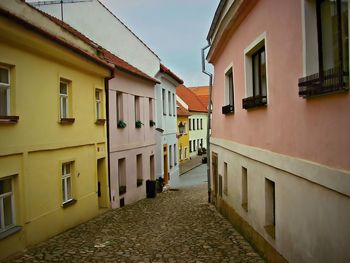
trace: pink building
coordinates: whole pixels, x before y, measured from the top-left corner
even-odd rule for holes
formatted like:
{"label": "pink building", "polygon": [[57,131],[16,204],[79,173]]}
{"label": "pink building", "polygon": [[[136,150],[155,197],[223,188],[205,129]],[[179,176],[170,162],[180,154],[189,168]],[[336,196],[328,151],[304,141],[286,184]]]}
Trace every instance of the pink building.
{"label": "pink building", "polygon": [[155,137],[155,100],[154,96],[155,92],[155,85],[160,82],[102,48],[101,51],[106,60],[115,65],[114,78],[108,81],[109,123],[108,131],[109,135],[109,166],[111,207],[116,208],[137,201],[146,197],[146,180],[150,179],[155,180],[155,148],[156,144]]}
{"label": "pink building", "polygon": [[254,243],[269,261],[310,262],[350,262],[350,139],[349,135],[350,125],[349,66],[348,1],[332,0],[261,0],[243,1],[221,0],[207,37],[211,45],[207,59],[214,65],[213,110],[211,145],[212,196],[219,210],[231,220],[250,242]]}

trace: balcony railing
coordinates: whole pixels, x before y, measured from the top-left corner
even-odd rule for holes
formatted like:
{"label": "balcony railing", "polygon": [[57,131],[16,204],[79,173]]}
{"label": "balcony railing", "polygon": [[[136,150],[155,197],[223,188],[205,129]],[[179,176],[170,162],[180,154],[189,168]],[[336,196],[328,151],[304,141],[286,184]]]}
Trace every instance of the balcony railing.
{"label": "balcony railing", "polygon": [[318,73],[308,76],[299,79],[299,84],[298,82],[299,90],[299,96],[306,98],[323,95],[328,94],[349,91],[348,82],[348,72],[341,71],[337,68],[333,68],[323,72],[322,76]]}
{"label": "balcony railing", "polygon": [[267,104],[267,96],[251,96],[253,97],[244,98],[242,101],[242,105],[243,109],[248,109],[257,107],[264,106]]}

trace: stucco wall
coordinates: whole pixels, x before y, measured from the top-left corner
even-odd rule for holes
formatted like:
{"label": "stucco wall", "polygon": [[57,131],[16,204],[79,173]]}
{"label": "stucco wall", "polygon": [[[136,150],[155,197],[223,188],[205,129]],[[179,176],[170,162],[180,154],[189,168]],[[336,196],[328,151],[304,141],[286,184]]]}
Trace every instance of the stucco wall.
{"label": "stucco wall", "polygon": [[[286,1],[264,0],[258,2],[229,39],[219,56],[213,63],[215,67],[215,73],[213,93],[213,123],[212,132],[214,137],[222,138],[284,154],[320,163],[341,169],[350,170],[349,156],[350,142],[347,132],[350,128],[349,110],[350,98],[349,93],[332,95],[306,100],[298,96],[298,79],[303,76],[302,12],[301,5],[302,1]],[[246,97],[245,62],[244,50],[262,34],[266,35],[265,43],[267,64],[268,106],[249,110],[242,109],[242,99]],[[235,93],[235,113],[230,115],[222,115],[221,108],[224,104],[224,83],[225,71],[230,64],[233,64]]]}
{"label": "stucco wall", "polygon": [[[207,118],[207,113],[191,112],[191,116],[189,116],[189,122],[191,121],[192,128],[189,132],[189,141],[196,141],[196,151],[193,151],[193,147],[192,146],[192,150],[191,157],[196,156],[198,152],[198,147],[197,142],[198,138],[199,140],[203,139],[203,143],[202,147],[207,148]],[[202,129],[198,129],[197,124],[197,119],[201,120],[202,118]],[[195,125],[196,129],[194,131],[193,128],[193,119],[195,119]],[[200,120],[199,123],[200,125]]]}
{"label": "stucco wall", "polygon": [[[160,63],[160,59],[117,18],[112,14],[97,0],[94,0],[90,2],[84,2],[64,5],[64,21],[84,34],[92,40],[113,53],[151,76],[154,76],[159,71]],[[45,5],[37,7],[42,10],[60,19],[61,19],[61,9],[60,5]]]}

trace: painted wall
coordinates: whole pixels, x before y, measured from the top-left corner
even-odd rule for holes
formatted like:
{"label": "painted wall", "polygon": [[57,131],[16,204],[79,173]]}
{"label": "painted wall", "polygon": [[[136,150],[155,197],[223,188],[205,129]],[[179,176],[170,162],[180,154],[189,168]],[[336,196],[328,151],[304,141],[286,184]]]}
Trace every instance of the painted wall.
{"label": "painted wall", "polygon": [[[177,129],[176,122],[177,118],[176,101],[176,88],[179,84],[167,75],[168,74],[159,73],[155,76],[161,81],[161,84],[157,84],[155,93],[156,99],[156,127],[163,130],[163,132],[156,132],[157,140],[157,147],[156,158],[157,162],[156,173],[156,178],[164,177],[164,173],[163,146],[166,144],[168,148],[168,168],[170,179],[170,184],[176,185],[179,179],[179,173],[178,160],[175,165],[174,154],[174,144],[176,150],[177,146],[177,140],[176,135]],[[165,114],[163,114],[163,105],[162,92],[163,88],[165,91]],[[170,160],[169,147],[171,144],[172,148],[172,160]],[[168,97],[170,91],[170,96],[171,105],[169,114],[169,101]],[[172,167],[169,166],[172,162]]]}
{"label": "painted wall", "polygon": [[[193,112],[191,112],[191,116],[189,118],[189,122],[192,122],[191,126],[192,128],[189,132],[189,140],[192,141],[196,140],[196,151],[193,151],[193,147],[192,146],[192,151],[190,155],[191,157],[196,156],[197,156],[198,150],[198,143],[197,145],[198,139],[200,142],[202,138],[203,140],[203,146],[201,147],[207,148],[207,121],[207,113]],[[202,129],[198,129],[197,126],[197,119],[201,120],[202,118]],[[195,131],[193,128],[193,118],[195,121]]]}
{"label": "painted wall", "polygon": [[[225,207],[223,213],[238,220],[232,220],[254,243],[268,255],[280,255],[289,262],[346,262],[350,260],[349,246],[350,235],[348,224],[350,217],[349,207],[350,203],[350,165],[349,158],[350,140],[347,135],[347,131],[350,127],[349,112],[350,98],[348,93],[328,95],[308,100],[298,97],[298,81],[305,71],[303,47],[303,3],[309,1],[288,1],[260,0],[235,29],[232,35],[228,35],[226,45],[218,47],[219,52],[213,61],[215,74],[213,93],[213,117],[211,150],[218,154],[218,173],[223,179],[223,189],[227,188],[227,193],[214,198],[219,208]],[[249,110],[242,109],[242,99],[246,97],[246,62],[245,51],[261,36],[265,37],[268,106]],[[225,70],[233,66],[234,77],[235,113],[228,115],[221,114],[224,103]],[[266,228],[269,215],[267,209],[272,204],[267,202],[266,179],[272,180],[275,184],[275,238],[271,237]],[[247,168],[248,211],[242,206],[243,192],[242,167]],[[224,163],[227,162],[228,172],[225,176]],[[270,246],[274,249],[273,254],[269,249],[263,250]],[[212,173],[212,182],[216,181]]]}
{"label": "painted wall", "polygon": [[[258,2],[229,39],[217,60],[213,61],[215,68],[215,76],[213,92],[213,125],[212,132],[214,137],[235,141],[244,144],[308,160],[341,169],[350,170],[350,163],[348,158],[350,146],[350,142],[347,131],[350,127],[349,110],[350,97],[348,93],[327,96],[306,100],[298,96],[298,79],[303,76],[303,65],[302,18],[301,1],[292,1],[282,2],[271,0],[265,0]],[[245,96],[245,61],[244,50],[264,32],[266,36],[268,102],[267,107],[257,108],[249,111],[242,109],[242,100]],[[221,108],[224,104],[224,72],[230,64],[233,64],[235,92],[235,113],[230,115],[222,115]],[[274,16],[269,15],[273,8]]]}
{"label": "painted wall", "polygon": [[[0,240],[0,259],[25,248],[26,246],[35,244],[98,215],[100,211],[109,206],[108,198],[99,206],[99,199],[97,195],[97,186],[98,176],[97,165],[98,159],[107,159],[106,148],[106,131],[105,126],[95,124],[95,88],[101,89],[102,95],[102,108],[105,100],[104,91],[104,78],[110,75],[109,70],[100,67],[77,55],[22,28],[0,17],[0,47],[1,53],[0,64],[11,67],[11,114],[19,116],[19,121],[15,124],[0,124],[0,179],[10,176],[14,183],[15,217],[15,225],[21,227],[20,231]],[[72,91],[71,97],[72,115],[76,120],[73,124],[65,125],[59,124],[59,88],[60,78],[70,79]],[[74,161],[74,169],[72,173],[73,187],[73,198],[77,200],[74,204],[64,208],[62,204],[62,198],[61,163],[67,161]],[[108,182],[106,172],[101,180],[105,188],[101,189],[104,198],[108,195]],[[107,171],[106,160],[99,171]]]}
{"label": "painted wall", "polygon": [[[115,71],[115,77],[109,81],[109,109],[110,113],[109,118],[110,152],[110,173],[112,208],[119,207],[120,198],[124,198],[125,204],[131,203],[146,197],[145,185],[146,180],[150,179],[150,156],[155,154],[155,126],[150,127],[150,121],[155,119],[154,114],[155,105],[154,92],[154,82],[146,81],[126,73],[119,71]],[[126,158],[126,182],[127,190],[126,194],[119,196],[118,170],[118,159]],[[126,124],[125,128],[117,128],[117,92],[122,92],[122,102],[123,119]],[[143,182],[142,186],[137,187],[136,154],[142,154],[142,168]],[[140,119],[143,124],[139,129],[135,127],[135,96],[140,96]],[[151,98],[152,110],[150,112],[150,100]]]}
{"label": "painted wall", "polygon": [[[178,158],[180,163],[184,161],[189,159],[190,155],[189,150],[189,120],[188,116],[177,116],[177,124],[178,126],[180,122],[185,123],[186,123],[186,128],[185,133],[181,135],[178,139]],[[185,156],[185,149],[187,149],[187,155],[185,159]],[[177,132],[180,136],[179,129],[179,127]],[[182,152],[182,156],[180,156],[180,152]]]}
{"label": "painted wall", "polygon": [[[90,2],[84,2],[64,5],[64,21],[81,32],[92,40],[139,69],[151,76],[155,76],[160,67],[160,60],[154,52],[148,47],[115,16],[97,0],[94,0]],[[61,19],[61,14],[60,5],[48,5],[38,7],[42,10],[60,19]],[[86,16],[86,14],[93,14],[93,16]]]}

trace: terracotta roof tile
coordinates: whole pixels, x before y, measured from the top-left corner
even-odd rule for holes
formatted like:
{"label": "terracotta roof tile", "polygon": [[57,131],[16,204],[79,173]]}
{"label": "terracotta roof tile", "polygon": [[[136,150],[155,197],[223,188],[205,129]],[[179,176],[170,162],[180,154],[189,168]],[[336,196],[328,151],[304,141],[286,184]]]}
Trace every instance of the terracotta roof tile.
{"label": "terracotta roof tile", "polygon": [[172,77],[174,79],[180,84],[183,84],[184,83],[182,79],[181,79],[176,75],[169,69],[164,65],[162,64],[160,64],[160,71],[165,73]]}
{"label": "terracotta roof tile", "polygon": [[189,89],[195,93],[198,97],[202,103],[202,104],[207,105],[208,105],[209,95],[209,86],[198,86],[196,87],[189,87]]}
{"label": "terracotta roof tile", "polygon": [[177,116],[189,116],[191,115],[189,111],[181,105],[182,104],[177,103]]}
{"label": "terracotta roof tile", "polygon": [[192,91],[190,89],[183,85],[181,85],[176,88],[176,93],[189,107],[189,111],[200,112],[207,112],[207,106],[201,102],[201,101],[197,95]]}
{"label": "terracotta roof tile", "polygon": [[118,69],[122,70],[139,77],[144,79],[147,80],[151,81],[155,83],[160,83],[159,81],[143,72],[135,67],[127,63],[127,62],[116,56],[107,50],[103,48],[99,48],[100,51],[103,55],[106,60],[111,63],[115,65]]}

